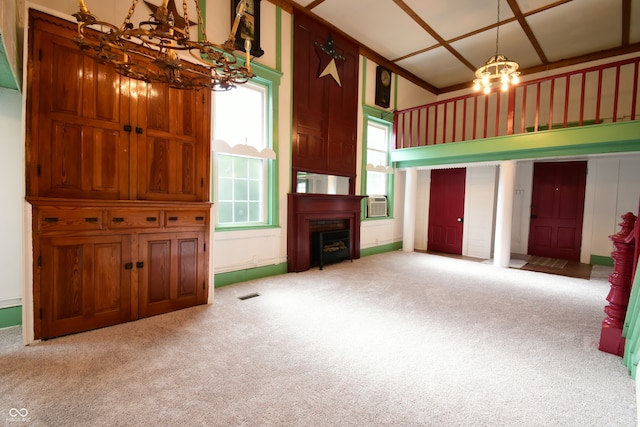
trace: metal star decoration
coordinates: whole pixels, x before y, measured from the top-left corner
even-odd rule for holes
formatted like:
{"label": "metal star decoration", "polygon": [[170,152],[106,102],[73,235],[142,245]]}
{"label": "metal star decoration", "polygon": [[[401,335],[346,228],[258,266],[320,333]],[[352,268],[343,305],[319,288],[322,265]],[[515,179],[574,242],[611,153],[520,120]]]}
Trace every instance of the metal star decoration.
{"label": "metal star decoration", "polygon": [[[177,8],[175,4],[175,0],[169,0],[167,7],[168,11],[173,14],[174,22],[176,27],[180,28],[184,28],[185,24],[184,17],[179,14]],[[151,10],[154,15],[160,6],[155,5],[145,0],[144,2]],[[189,26],[197,25],[197,23],[189,20]]]}
{"label": "metal star decoration", "polygon": [[336,60],[341,61],[345,61],[345,57],[336,52],[333,39],[331,33],[329,33],[327,40],[324,45],[317,42],[315,42],[315,47],[320,57],[321,61],[320,67],[321,71],[319,78],[329,75],[333,77],[337,84],[341,87],[341,83],[337,67]]}

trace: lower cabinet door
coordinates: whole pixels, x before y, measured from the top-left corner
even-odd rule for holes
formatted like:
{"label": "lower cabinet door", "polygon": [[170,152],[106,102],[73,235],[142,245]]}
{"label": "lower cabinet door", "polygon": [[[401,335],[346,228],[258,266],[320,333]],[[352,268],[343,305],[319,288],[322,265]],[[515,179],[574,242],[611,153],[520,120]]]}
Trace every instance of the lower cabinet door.
{"label": "lower cabinet door", "polygon": [[127,235],[116,235],[112,236],[64,237],[40,238],[38,261],[39,280],[36,280],[37,289],[35,295],[40,297],[34,301],[36,324],[36,338],[49,338],[121,323],[131,320],[131,238]]}
{"label": "lower cabinet door", "polygon": [[139,284],[139,317],[147,317],[205,303],[204,298],[206,294],[206,268],[204,232],[181,232],[173,233],[140,234],[139,239],[139,247],[138,260],[135,264],[138,270]]}

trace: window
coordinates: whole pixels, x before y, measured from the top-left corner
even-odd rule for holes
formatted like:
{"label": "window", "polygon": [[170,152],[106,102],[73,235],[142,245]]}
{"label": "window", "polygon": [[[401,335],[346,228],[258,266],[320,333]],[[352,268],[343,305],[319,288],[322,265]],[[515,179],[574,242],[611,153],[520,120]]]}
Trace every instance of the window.
{"label": "window", "polygon": [[269,192],[268,187],[270,165],[276,154],[271,148],[268,136],[268,86],[251,82],[225,92],[214,92],[213,105],[214,197],[214,206],[216,210],[216,228],[268,225]]}
{"label": "window", "polygon": [[389,155],[392,130],[392,122],[384,119],[387,112],[364,105],[363,109],[365,114],[364,149],[363,163],[364,175],[362,190],[369,197],[367,205],[367,218],[386,217],[392,216],[392,209],[393,169],[389,164]]}
{"label": "window", "polygon": [[366,195],[387,195],[388,191],[388,175],[386,171],[377,171],[377,169],[385,169],[388,165],[389,137],[389,130],[388,125],[382,124],[369,120],[367,128],[367,172]]}

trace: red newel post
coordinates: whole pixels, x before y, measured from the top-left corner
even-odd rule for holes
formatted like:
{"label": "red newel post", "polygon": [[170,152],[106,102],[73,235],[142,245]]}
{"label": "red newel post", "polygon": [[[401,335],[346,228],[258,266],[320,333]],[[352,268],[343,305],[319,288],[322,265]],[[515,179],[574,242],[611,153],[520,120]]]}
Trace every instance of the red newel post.
{"label": "red newel post", "polygon": [[622,336],[622,332],[631,290],[633,268],[634,242],[629,238],[633,231],[635,222],[637,218],[633,213],[629,212],[622,216],[621,229],[616,235],[610,236],[614,246],[612,254],[614,261],[614,269],[609,278],[611,288],[606,300],[610,303],[603,309],[607,316],[602,323],[599,350],[623,357],[625,341]]}

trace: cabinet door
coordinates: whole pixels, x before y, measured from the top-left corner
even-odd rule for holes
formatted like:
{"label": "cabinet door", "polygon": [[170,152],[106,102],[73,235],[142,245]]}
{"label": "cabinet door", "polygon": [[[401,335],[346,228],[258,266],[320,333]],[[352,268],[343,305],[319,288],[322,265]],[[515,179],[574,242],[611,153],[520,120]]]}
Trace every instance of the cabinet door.
{"label": "cabinet door", "polygon": [[117,74],[113,68],[101,64],[83,55],[72,40],[75,34],[72,24],[62,22],[58,25],[32,18],[33,27],[29,74],[30,93],[37,94],[29,98],[27,115],[29,123],[27,135],[29,176],[28,195],[44,197],[108,199],[129,199],[129,134],[124,129],[124,125],[128,124],[130,115],[129,96],[129,80]]}
{"label": "cabinet door", "polygon": [[126,264],[130,263],[131,249],[131,241],[129,236],[96,236],[94,237],[57,237],[40,239],[38,265],[39,280],[36,281],[35,305],[36,321],[36,338],[48,338],[107,326],[131,320],[131,270],[126,268]]}
{"label": "cabinet door", "polygon": [[139,239],[139,249],[138,274],[140,282],[139,309],[140,317],[146,317],[205,303],[206,290],[206,265],[204,232],[181,232],[172,233],[142,234]]}
{"label": "cabinet door", "polygon": [[147,84],[144,96],[139,90],[137,104],[137,174],[137,199],[167,201],[206,201],[208,197],[208,170],[210,162],[209,126],[210,118],[210,91],[179,90],[160,84]]}

